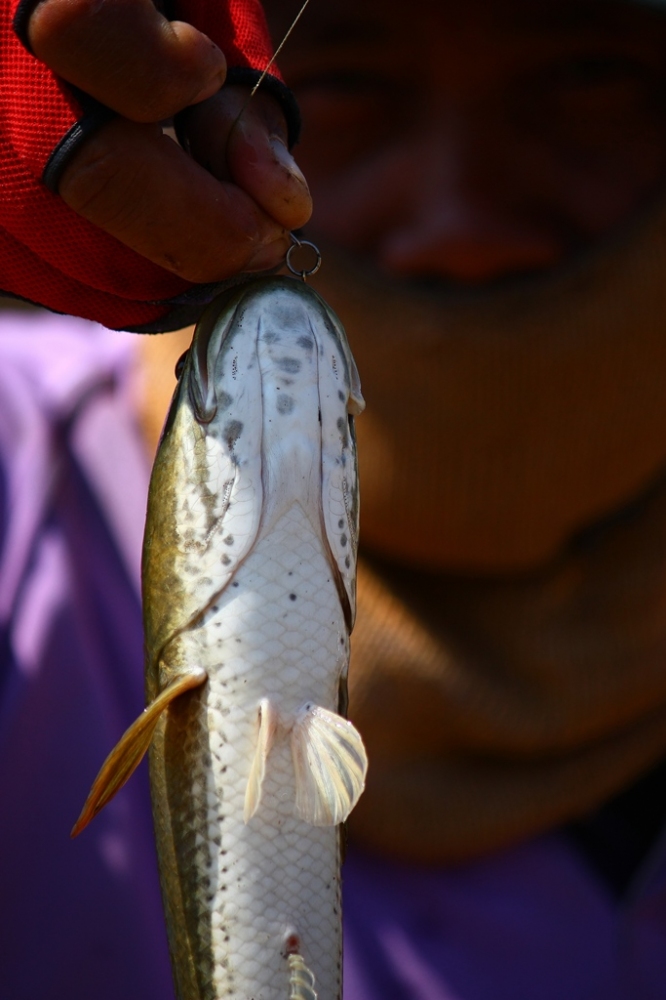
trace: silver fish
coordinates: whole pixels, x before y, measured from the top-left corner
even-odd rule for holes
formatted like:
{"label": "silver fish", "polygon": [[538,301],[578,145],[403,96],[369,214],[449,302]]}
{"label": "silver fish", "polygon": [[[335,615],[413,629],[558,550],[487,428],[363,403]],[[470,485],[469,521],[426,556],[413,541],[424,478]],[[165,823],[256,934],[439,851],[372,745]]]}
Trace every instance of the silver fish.
{"label": "silver fish", "polygon": [[144,550],[144,605],[147,651],[147,707],[104,764],[74,831],[78,833],[128,777],[150,744],[151,782],[162,886],[177,993],[182,1000],[337,1000],[341,989],[340,827],[363,791],[367,762],[360,735],[344,717],[350,633],[354,620],[358,492],[353,416],[364,407],[357,373],[341,324],[320,297],[304,284],[288,278],[262,279],[213,304],[198,325],[166,424],[152,476]]}

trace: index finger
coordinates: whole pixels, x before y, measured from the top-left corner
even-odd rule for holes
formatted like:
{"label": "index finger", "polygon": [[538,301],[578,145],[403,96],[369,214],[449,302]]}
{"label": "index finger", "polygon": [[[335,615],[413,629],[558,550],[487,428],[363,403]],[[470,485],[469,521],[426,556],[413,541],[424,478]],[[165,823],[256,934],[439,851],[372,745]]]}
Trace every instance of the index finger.
{"label": "index finger", "polygon": [[143,256],[187,280],[200,283],[220,281],[242,271],[259,271],[279,266],[290,244],[288,233],[235,184],[218,181],[162,133],[158,125],[138,124],[117,118],[101,127],[76,150],[62,174],[58,193],[71,208]]}
{"label": "index finger", "polygon": [[158,12],[150,0],[43,0],[30,16],[28,36],[34,54],[60,76],[126,118],[138,122],[158,122],[217,92],[226,77],[226,63],[223,53],[208,37],[189,24],[177,21],[171,22]]}

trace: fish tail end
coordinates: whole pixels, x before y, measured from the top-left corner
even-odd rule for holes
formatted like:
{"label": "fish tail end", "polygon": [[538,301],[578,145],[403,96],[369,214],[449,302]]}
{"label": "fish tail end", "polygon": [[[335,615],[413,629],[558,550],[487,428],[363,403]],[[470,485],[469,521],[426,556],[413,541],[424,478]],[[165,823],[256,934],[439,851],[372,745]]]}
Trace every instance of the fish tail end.
{"label": "fish tail end", "polygon": [[305,963],[303,957],[299,954],[290,954],[288,957],[289,971],[289,1000],[318,1000],[318,995],[315,989],[315,976]]}

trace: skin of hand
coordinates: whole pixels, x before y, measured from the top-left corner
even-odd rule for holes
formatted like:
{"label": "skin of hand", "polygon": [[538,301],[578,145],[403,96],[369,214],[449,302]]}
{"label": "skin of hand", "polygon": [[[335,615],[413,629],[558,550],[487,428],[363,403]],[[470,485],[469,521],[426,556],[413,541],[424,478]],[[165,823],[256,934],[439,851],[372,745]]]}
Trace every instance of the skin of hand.
{"label": "skin of hand", "polygon": [[[308,185],[286,146],[286,123],[275,99],[259,93],[248,102],[249,90],[237,86],[220,91],[226,75],[225,56],[211,40],[188,23],[167,21],[148,0],[44,0],[35,10],[29,23],[29,37],[34,53],[57,74],[118,113],[79,146],[63,172],[58,193],[72,209],[148,259],[192,282],[219,281],[241,271],[259,271],[278,266],[290,244],[288,232],[305,224],[312,213]],[[160,122],[187,109],[184,128],[193,154],[189,155],[162,130]]]}

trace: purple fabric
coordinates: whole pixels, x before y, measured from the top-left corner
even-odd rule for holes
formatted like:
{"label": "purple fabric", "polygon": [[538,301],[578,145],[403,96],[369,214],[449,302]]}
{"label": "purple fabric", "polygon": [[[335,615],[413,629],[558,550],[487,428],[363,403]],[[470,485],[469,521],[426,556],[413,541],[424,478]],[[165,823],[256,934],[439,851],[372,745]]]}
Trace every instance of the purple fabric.
{"label": "purple fabric", "polygon": [[145,768],[76,842],[68,835],[101,761],[127,725],[143,708],[142,628],[138,595],[138,543],[145,506],[146,462],[128,415],[127,378],[132,354],[128,338],[70,319],[2,314],[0,321],[0,454],[4,486],[3,548],[0,557],[1,666],[0,673],[0,997],[15,1000],[172,1000],[173,996],[157,876]]}
{"label": "purple fabric", "polygon": [[602,882],[596,880],[565,836],[553,833],[474,863],[442,869],[397,864],[351,851],[345,867],[344,899],[345,909],[344,1000],[625,1000],[663,1000],[666,995],[666,869],[663,844],[658,845],[634,881],[632,889],[623,903],[617,904]]}

